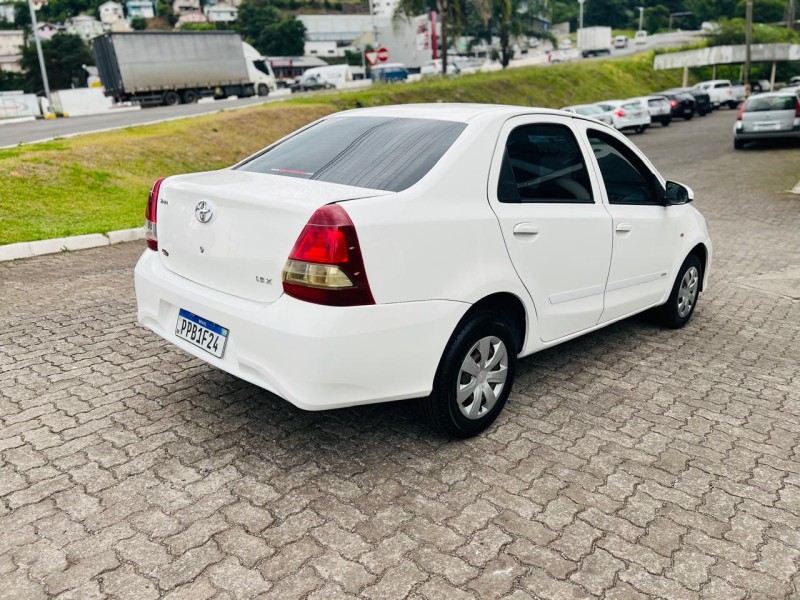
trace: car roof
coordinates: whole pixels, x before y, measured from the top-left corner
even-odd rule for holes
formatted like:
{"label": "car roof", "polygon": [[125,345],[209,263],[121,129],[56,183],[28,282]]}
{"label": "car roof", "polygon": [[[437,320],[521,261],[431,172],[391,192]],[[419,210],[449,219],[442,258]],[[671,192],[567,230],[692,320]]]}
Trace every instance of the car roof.
{"label": "car roof", "polygon": [[537,107],[529,107],[506,105],[454,103],[431,103],[427,104],[414,104],[394,105],[357,109],[337,113],[331,116],[367,116],[405,118],[420,118],[464,122],[468,123],[489,116],[501,118],[508,118],[519,115],[542,114],[548,114],[564,116],[575,118],[575,114],[568,114],[562,111]]}
{"label": "car roof", "polygon": [[796,97],[796,92],[789,90],[783,89],[778,91],[772,92],[768,92],[760,93],[755,95],[751,95],[750,98],[758,98],[779,97],[783,97],[787,96],[792,97]]}

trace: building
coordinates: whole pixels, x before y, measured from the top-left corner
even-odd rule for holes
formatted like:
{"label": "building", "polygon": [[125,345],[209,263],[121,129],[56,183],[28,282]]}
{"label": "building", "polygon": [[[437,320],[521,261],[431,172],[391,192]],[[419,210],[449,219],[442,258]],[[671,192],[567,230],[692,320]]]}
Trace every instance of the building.
{"label": "building", "polygon": [[126,11],[129,18],[140,17],[147,19],[151,19],[155,17],[156,13],[155,6],[153,0],[128,0],[125,5]]}
{"label": "building", "polygon": [[329,65],[323,60],[314,56],[282,56],[278,57],[269,57],[268,59],[275,75],[276,81],[281,85],[285,85],[293,83],[296,78],[300,76],[307,70],[314,67],[325,66]]}
{"label": "building", "polygon": [[309,56],[334,57],[345,57],[344,47],[339,47],[335,41],[306,41],[304,45],[304,55]]}
{"label": "building", "polygon": [[208,23],[206,16],[201,13],[186,13],[181,15],[176,22],[175,28],[180,29],[183,25],[191,23]]}
{"label": "building", "polygon": [[0,30],[0,71],[11,72],[21,72],[21,66],[22,50],[25,40],[25,35],[23,30]]}
{"label": "building", "polygon": [[226,3],[217,3],[219,4],[207,5],[204,10],[206,17],[209,23],[213,23],[220,22],[227,23],[235,21],[238,16],[238,8]]}
{"label": "building", "polygon": [[[200,0],[173,0],[173,14],[179,16],[191,14],[197,14],[203,17],[202,13]],[[202,22],[206,22],[204,17]],[[190,21],[194,23],[199,21]]]}
{"label": "building", "polygon": [[12,24],[15,20],[15,12],[16,2],[5,2],[0,4],[0,21],[4,21]]}
{"label": "building", "polygon": [[66,20],[65,27],[67,33],[78,35],[82,38],[87,41],[103,33],[104,29],[100,21],[93,17],[88,15],[79,15]]}
{"label": "building", "polygon": [[37,27],[38,35],[41,40],[50,40],[57,32],[63,31],[63,27],[49,23],[45,22],[39,22]]}
{"label": "building", "polygon": [[[365,34],[373,31],[373,20],[376,27],[380,19],[374,19],[368,15],[297,15],[297,19],[301,21],[306,29],[306,40],[311,42],[326,41],[332,41],[344,44],[349,44]],[[382,19],[388,25],[390,19]]]}
{"label": "building", "polygon": [[375,17],[385,17],[389,18],[393,17],[396,8],[398,4],[398,0],[371,0],[372,4],[372,12]]}
{"label": "building", "polygon": [[109,0],[99,6],[98,10],[101,23],[108,25],[124,20],[124,12],[122,4],[119,3],[112,0]]}

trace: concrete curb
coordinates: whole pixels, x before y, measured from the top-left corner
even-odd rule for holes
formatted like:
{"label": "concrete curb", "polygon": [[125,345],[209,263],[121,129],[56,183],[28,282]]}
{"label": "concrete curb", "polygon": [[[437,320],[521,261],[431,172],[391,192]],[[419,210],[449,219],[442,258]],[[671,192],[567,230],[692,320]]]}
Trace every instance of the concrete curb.
{"label": "concrete curb", "polygon": [[15,260],[48,254],[93,248],[144,239],[144,227],[114,231],[104,234],[92,234],[28,242],[17,243],[0,246],[0,262]]}
{"label": "concrete curb", "polygon": [[22,123],[34,121],[37,119],[33,116],[28,116],[24,117],[19,117],[3,119],[0,119],[0,125],[4,125]]}

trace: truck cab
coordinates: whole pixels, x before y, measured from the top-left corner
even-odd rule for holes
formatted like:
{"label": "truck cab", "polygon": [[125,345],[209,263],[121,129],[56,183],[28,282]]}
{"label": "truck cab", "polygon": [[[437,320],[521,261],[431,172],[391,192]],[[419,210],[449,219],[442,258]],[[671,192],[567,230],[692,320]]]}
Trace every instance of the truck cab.
{"label": "truck cab", "polygon": [[254,89],[257,95],[262,96],[266,96],[277,89],[276,79],[270,63],[268,59],[260,54],[255,48],[246,42],[242,42],[245,60],[247,65],[248,78],[254,85]]}

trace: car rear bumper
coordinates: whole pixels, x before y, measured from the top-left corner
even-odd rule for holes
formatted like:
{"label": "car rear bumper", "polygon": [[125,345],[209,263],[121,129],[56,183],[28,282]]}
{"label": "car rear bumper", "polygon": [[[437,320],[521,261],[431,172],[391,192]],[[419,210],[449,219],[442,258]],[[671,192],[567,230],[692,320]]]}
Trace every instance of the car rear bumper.
{"label": "car rear bumper", "polygon": [[[424,396],[430,393],[434,376],[445,345],[469,305],[462,302],[439,300],[351,307],[328,307],[305,302],[284,295],[271,304],[253,302],[196,284],[167,270],[153,251],[146,250],[134,269],[139,323],[183,350],[222,370],[276,394],[305,410],[319,410]],[[175,335],[178,311],[182,308],[227,328],[229,332],[224,354],[219,359]]]}
{"label": "car rear bumper", "polygon": [[796,127],[790,130],[770,131],[760,131],[756,132],[752,131],[746,132],[734,128],[734,138],[743,141],[777,139],[800,139],[800,128]]}

